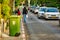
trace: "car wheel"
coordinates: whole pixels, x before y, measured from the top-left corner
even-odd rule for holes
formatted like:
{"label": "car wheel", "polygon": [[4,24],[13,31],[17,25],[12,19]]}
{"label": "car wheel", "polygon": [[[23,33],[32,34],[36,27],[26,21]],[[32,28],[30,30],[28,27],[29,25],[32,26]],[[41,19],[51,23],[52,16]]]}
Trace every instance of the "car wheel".
{"label": "car wheel", "polygon": [[38,15],[37,13],[37,18],[40,19],[39,13]]}
{"label": "car wheel", "polygon": [[33,14],[38,14],[38,12],[37,12]]}
{"label": "car wheel", "polygon": [[38,14],[38,12],[35,13]]}
{"label": "car wheel", "polygon": [[34,11],[31,12],[34,13]]}
{"label": "car wheel", "polygon": [[43,19],[42,15],[40,18]]}
{"label": "car wheel", "polygon": [[45,18],[45,20],[48,20],[48,18]]}
{"label": "car wheel", "polygon": [[37,18],[40,19],[40,18],[37,14]]}

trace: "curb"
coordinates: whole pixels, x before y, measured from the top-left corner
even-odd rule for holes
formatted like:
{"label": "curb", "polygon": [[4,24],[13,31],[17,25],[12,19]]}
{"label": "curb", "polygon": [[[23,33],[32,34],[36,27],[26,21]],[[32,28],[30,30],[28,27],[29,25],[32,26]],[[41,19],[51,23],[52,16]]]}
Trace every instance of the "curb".
{"label": "curb", "polygon": [[22,19],[21,20],[21,24],[22,28],[21,26],[22,36],[22,40],[26,40],[26,38],[24,26]]}

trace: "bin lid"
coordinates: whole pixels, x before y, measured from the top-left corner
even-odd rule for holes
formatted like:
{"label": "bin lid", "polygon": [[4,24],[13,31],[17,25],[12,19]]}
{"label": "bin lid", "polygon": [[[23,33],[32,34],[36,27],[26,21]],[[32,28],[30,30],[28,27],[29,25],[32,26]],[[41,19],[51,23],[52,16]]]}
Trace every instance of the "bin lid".
{"label": "bin lid", "polygon": [[11,15],[10,18],[13,17],[19,17],[21,16],[15,15]]}
{"label": "bin lid", "polygon": [[22,15],[11,15],[10,18],[22,18]]}

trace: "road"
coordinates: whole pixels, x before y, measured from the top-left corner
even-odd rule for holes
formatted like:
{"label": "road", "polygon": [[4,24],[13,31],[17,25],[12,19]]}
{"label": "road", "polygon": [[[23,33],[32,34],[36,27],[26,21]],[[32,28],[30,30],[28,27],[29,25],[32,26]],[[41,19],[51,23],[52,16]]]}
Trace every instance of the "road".
{"label": "road", "polygon": [[[41,19],[39,19],[35,16],[37,15],[35,15],[30,12],[28,14],[28,19],[27,17],[26,24],[27,34],[29,35],[28,40],[60,40],[60,29],[55,26],[59,26],[58,25],[58,21],[55,20],[54,22],[54,20],[52,21],[49,20],[49,21]],[[55,24],[56,22],[56,25]]]}

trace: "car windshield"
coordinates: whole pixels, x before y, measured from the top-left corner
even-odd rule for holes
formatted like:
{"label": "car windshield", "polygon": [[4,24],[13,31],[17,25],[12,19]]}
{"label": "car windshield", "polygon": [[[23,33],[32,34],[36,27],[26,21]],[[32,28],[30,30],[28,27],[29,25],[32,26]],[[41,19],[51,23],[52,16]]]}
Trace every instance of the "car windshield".
{"label": "car windshield", "polygon": [[38,9],[40,8],[35,8]]}
{"label": "car windshield", "polygon": [[40,8],[39,11],[44,11],[45,13],[46,8]]}
{"label": "car windshield", "polygon": [[32,6],[32,8],[36,8],[36,6]]}
{"label": "car windshield", "polygon": [[47,12],[58,12],[58,9],[56,8],[49,8],[48,7]]}

